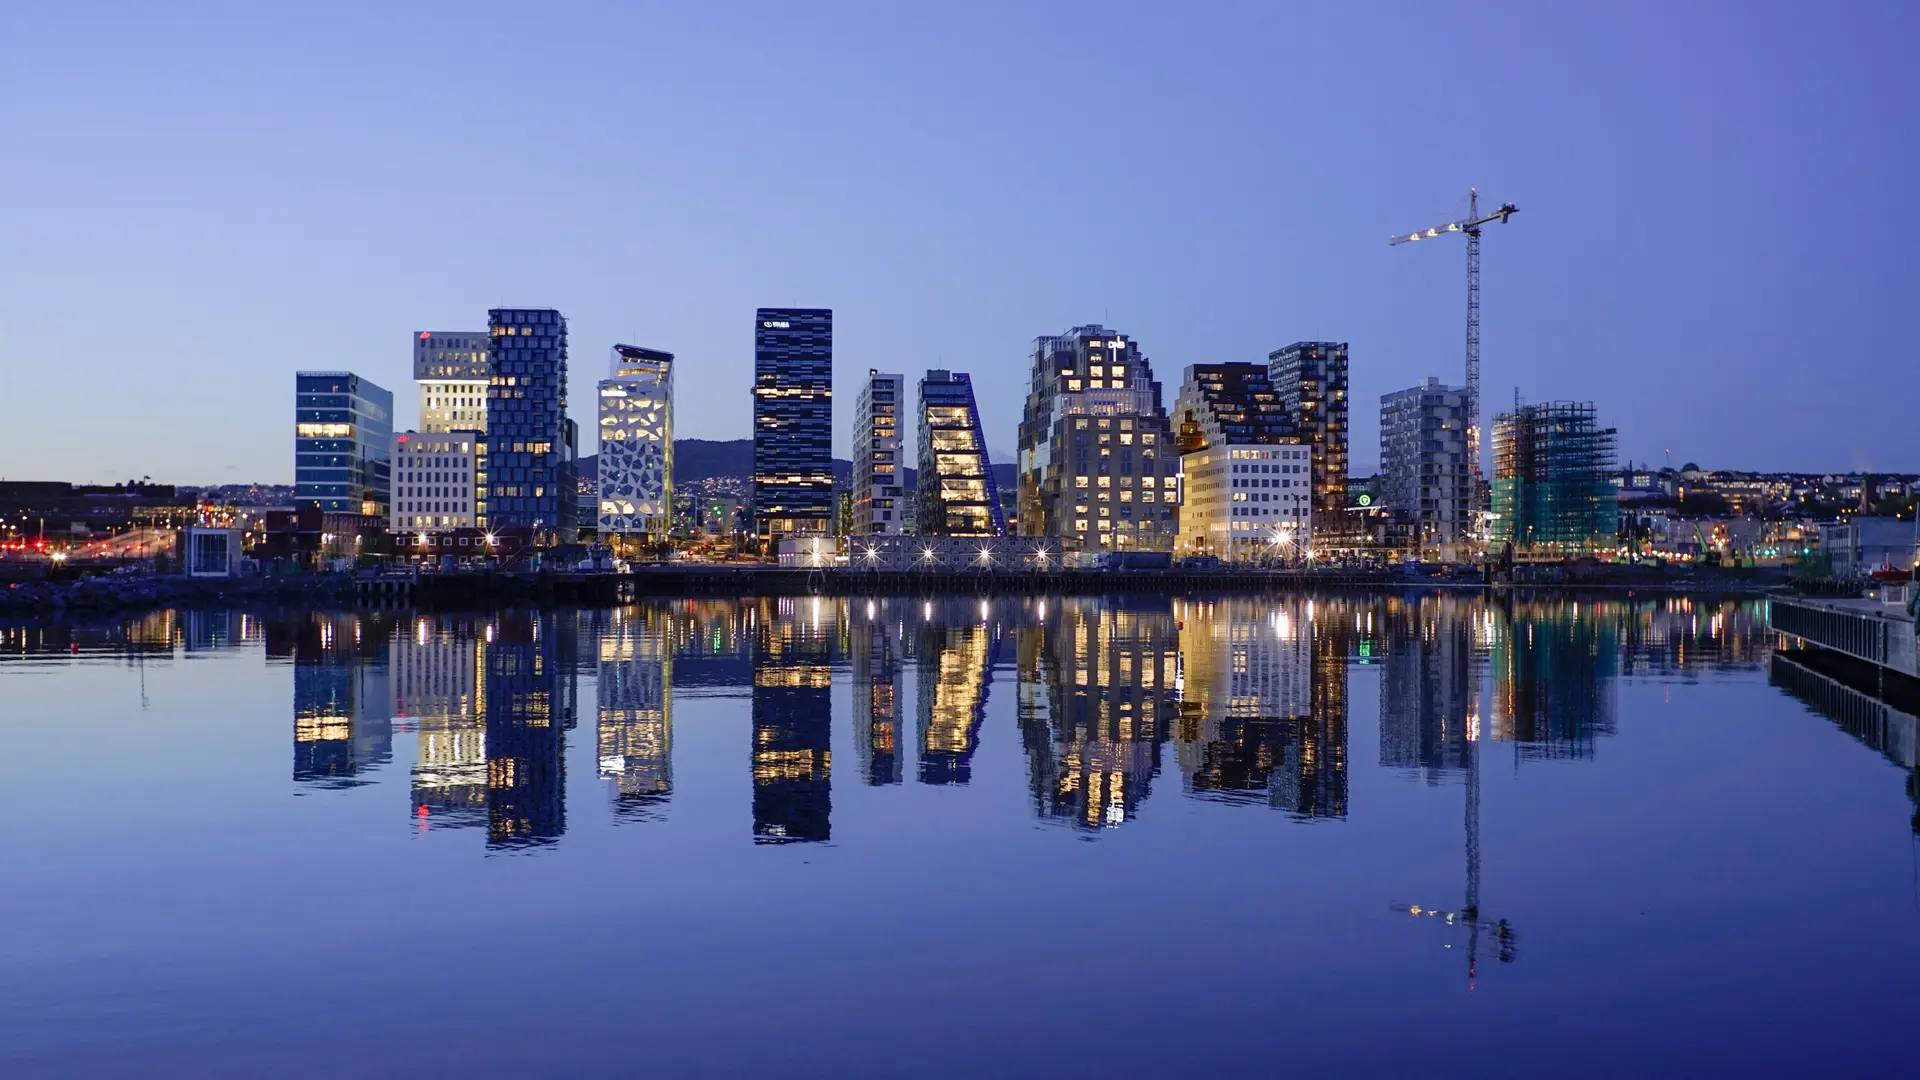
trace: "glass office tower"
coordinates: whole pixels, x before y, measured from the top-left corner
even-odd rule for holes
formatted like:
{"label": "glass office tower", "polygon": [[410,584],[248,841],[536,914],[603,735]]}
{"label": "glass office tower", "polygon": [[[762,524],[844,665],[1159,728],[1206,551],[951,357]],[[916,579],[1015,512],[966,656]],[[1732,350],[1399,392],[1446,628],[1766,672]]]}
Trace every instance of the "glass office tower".
{"label": "glass office tower", "polygon": [[832,310],[763,308],[756,311],[755,348],[753,493],[757,536],[769,544],[788,534],[824,534],[830,530],[834,514],[832,463]]}
{"label": "glass office tower", "polygon": [[561,313],[552,309],[494,309],[489,312],[489,380],[485,442],[487,469],[486,513],[490,528],[524,529],[565,541],[573,540],[578,507],[576,450],[577,434],[567,415],[567,324]]}
{"label": "glass office tower", "polygon": [[387,517],[390,505],[390,457],[392,445],[392,393],[351,372],[300,372],[296,374],[296,458],[294,499],[297,507]]}

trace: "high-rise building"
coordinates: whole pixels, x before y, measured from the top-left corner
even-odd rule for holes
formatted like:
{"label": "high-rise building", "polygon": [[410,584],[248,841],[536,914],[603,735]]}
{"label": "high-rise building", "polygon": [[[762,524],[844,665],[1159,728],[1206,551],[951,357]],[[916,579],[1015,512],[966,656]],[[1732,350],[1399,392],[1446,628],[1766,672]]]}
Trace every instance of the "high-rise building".
{"label": "high-rise building", "polygon": [[966,373],[930,369],[919,384],[918,434],[919,444],[917,491],[919,530],[926,535],[978,536],[1004,536],[1005,523],[970,378]]}
{"label": "high-rise building", "polygon": [[391,480],[392,393],[351,372],[300,372],[296,374],[296,449],[294,500],[298,507],[382,517],[389,513]]}
{"label": "high-rise building", "polygon": [[1184,554],[1207,554],[1236,561],[1251,558],[1289,559],[1310,553],[1312,533],[1311,451],[1296,433],[1290,416],[1275,392],[1266,367],[1255,362],[1187,366],[1174,411],[1183,482],[1178,548]]}
{"label": "high-rise building", "polygon": [[1177,530],[1179,464],[1159,385],[1135,342],[1102,326],[1090,325],[1035,340],[1029,390],[1018,435],[1019,529],[1025,536],[1058,536],[1086,550],[1103,548],[1171,550]]}
{"label": "high-rise building", "polygon": [[903,464],[900,410],[904,403],[904,377],[871,369],[857,400],[853,452],[853,535],[890,535],[905,532],[907,495],[901,471]]}
{"label": "high-rise building", "polygon": [[1465,388],[1444,386],[1439,379],[1429,377],[1424,384],[1381,396],[1380,462],[1383,508],[1403,515],[1415,529],[1415,540],[1422,555],[1449,560],[1469,558],[1472,528],[1472,472],[1467,440],[1468,414]]}
{"label": "high-rise building", "polygon": [[1609,549],[1617,545],[1618,516],[1617,492],[1611,480],[1615,467],[1615,429],[1598,427],[1593,403],[1556,402],[1522,406],[1495,417],[1493,444],[1495,462],[1492,489],[1491,542],[1498,549],[1510,544],[1517,556],[1557,558]]}
{"label": "high-rise building", "polygon": [[635,537],[649,543],[664,542],[670,532],[673,500],[673,437],[672,416],[673,354],[634,346],[617,344],[611,349],[610,378],[599,383],[599,446],[596,464],[598,489],[598,529],[602,536]]}
{"label": "high-rise building", "polygon": [[1348,369],[1348,344],[1329,342],[1297,342],[1269,354],[1269,372],[1277,395],[1293,420],[1295,430],[1311,450],[1314,507],[1318,526],[1323,533],[1344,532],[1346,523],[1349,438]]}
{"label": "high-rise building", "polygon": [[759,308],[755,316],[754,451],[753,497],[757,536],[769,546],[788,534],[827,534],[834,516],[832,458],[832,313],[831,309]]}
{"label": "high-rise building", "polygon": [[489,374],[487,427],[484,439],[487,474],[485,510],[490,527],[528,530],[564,541],[573,540],[578,506],[575,426],[567,416],[567,323],[556,309],[501,309],[489,311]]}
{"label": "high-rise building", "polygon": [[392,460],[392,509],[389,528],[395,532],[425,533],[485,527],[477,499],[482,440],[479,432],[452,430],[440,433],[402,432],[395,436]]}
{"label": "high-rise building", "polygon": [[489,373],[488,362],[489,335],[484,331],[418,331],[414,337],[413,376],[420,392],[420,432],[439,433],[454,431],[484,431],[487,422]]}

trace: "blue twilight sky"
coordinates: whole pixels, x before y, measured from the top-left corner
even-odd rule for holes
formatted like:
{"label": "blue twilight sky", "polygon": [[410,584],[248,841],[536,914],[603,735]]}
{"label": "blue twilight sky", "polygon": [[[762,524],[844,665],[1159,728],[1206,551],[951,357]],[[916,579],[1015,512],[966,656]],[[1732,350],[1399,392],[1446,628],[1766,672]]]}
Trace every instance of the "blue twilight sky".
{"label": "blue twilight sky", "polygon": [[1920,469],[1913,337],[1897,322],[1920,288],[1909,219],[1920,147],[1920,89],[1911,58],[1920,4],[869,3],[7,5],[0,31],[0,477],[289,482],[293,371],[347,367],[395,390],[399,425],[413,421],[409,333],[483,326],[490,305],[554,305],[571,323],[574,416],[591,433],[591,392],[615,340],[676,351],[679,434],[722,439],[749,434],[752,312],[757,305],[823,305],[836,309],[836,453],[845,456],[853,400],[866,370],[971,370],[996,458],[1010,461],[1032,337],[1098,321],[1137,338],[1171,399],[1185,364],[1253,359],[1300,338],[1352,344],[1353,457],[1360,472],[1376,462],[1378,395],[1462,368],[1464,257],[1459,241],[1389,249],[1387,235],[1459,217],[1470,185],[1524,211],[1484,245],[1484,386],[1489,413],[1513,397],[1594,399],[1627,457],[1728,467]]}

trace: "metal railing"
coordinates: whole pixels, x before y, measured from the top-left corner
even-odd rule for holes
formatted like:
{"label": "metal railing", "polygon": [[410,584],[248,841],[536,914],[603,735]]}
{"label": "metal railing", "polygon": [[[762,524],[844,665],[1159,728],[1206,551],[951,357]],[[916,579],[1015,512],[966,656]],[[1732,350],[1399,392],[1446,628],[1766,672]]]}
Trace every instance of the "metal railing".
{"label": "metal railing", "polygon": [[1877,664],[1886,665],[1890,656],[1888,621],[1862,611],[1856,611],[1783,599],[1774,599],[1769,606],[1769,624],[1772,629],[1823,647]]}

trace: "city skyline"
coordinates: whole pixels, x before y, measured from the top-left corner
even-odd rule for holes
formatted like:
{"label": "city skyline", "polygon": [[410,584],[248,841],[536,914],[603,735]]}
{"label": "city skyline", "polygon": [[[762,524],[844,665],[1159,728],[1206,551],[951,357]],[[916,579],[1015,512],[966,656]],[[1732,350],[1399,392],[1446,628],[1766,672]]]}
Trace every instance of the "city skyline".
{"label": "city skyline", "polygon": [[[840,371],[965,369],[984,387],[1019,386],[1032,336],[1097,321],[1137,333],[1162,368],[1256,360],[1289,340],[1349,341],[1357,401],[1461,373],[1464,286],[1458,247],[1389,251],[1386,236],[1463,210],[1467,187],[1527,207],[1523,226],[1491,233],[1485,251],[1483,427],[1517,389],[1530,400],[1589,399],[1620,428],[1622,459],[1748,469],[1914,469],[1898,415],[1859,407],[1904,353],[1896,314],[1917,272],[1892,223],[1918,138],[1902,100],[1898,49],[1917,13],[1892,5],[1815,23],[1778,11],[1704,7],[1664,18],[1657,36],[1607,12],[1281,12],[1225,6],[1188,18],[1114,5],[1093,30],[1068,10],[726,15],[598,9],[566,23],[504,30],[451,9],[347,14],[332,22],[261,10],[206,26],[137,8],[102,22],[59,7],[17,13],[0,79],[19,156],[2,216],[16,254],[0,272],[1,361],[16,392],[0,433],[0,475],[110,480],[137,472],[197,484],[290,480],[276,403],[293,370],[355,370],[385,386],[405,382],[398,339],[423,327],[474,325],[489,306],[550,305],[568,313],[580,349],[641,338],[683,357],[679,426],[688,438],[745,438],[752,355],[736,327],[758,305],[834,307]],[[977,75],[1026,67],[1067,39],[1106,56],[1154,56],[1124,82],[1045,86]],[[431,163],[524,118],[567,113],[554,154],[526,154],[455,179]],[[466,56],[512,47],[526,61],[450,94],[414,53],[427,40]],[[132,431],[157,403],[182,430],[152,446],[63,438],[85,427]],[[616,41],[662,56],[661,95],[623,91]],[[990,392],[980,402],[991,454],[1010,461],[1019,400]],[[1049,176],[1013,164],[1059,144],[1104,164]],[[1371,471],[1377,423],[1369,407],[1354,417],[1355,473]],[[1813,200],[1847,207],[1806,231],[1772,224]],[[856,383],[836,386],[835,456],[846,456]],[[1274,89],[1262,58],[1303,40],[1285,89]],[[1353,73],[1349,61],[1396,39],[1430,43]],[[1130,254],[1062,263],[1029,255],[1084,244]],[[654,162],[637,201],[619,159]],[[968,312],[928,335],[924,313],[938,305]],[[119,389],[103,398],[77,392],[79,369]],[[487,236],[487,260],[455,258],[465,237]],[[767,61],[797,46],[812,58],[800,71]],[[115,180],[127,155],[143,162],[137,187]],[[576,393],[571,417],[589,431],[591,401]],[[288,333],[327,311],[328,334]],[[1811,354],[1823,356],[1822,380],[1797,378]],[[1658,341],[1656,348],[1618,350],[1628,335]],[[786,119],[822,117],[817,138]],[[284,57],[290,33],[314,46]],[[104,347],[138,335],[137,353]]]}

